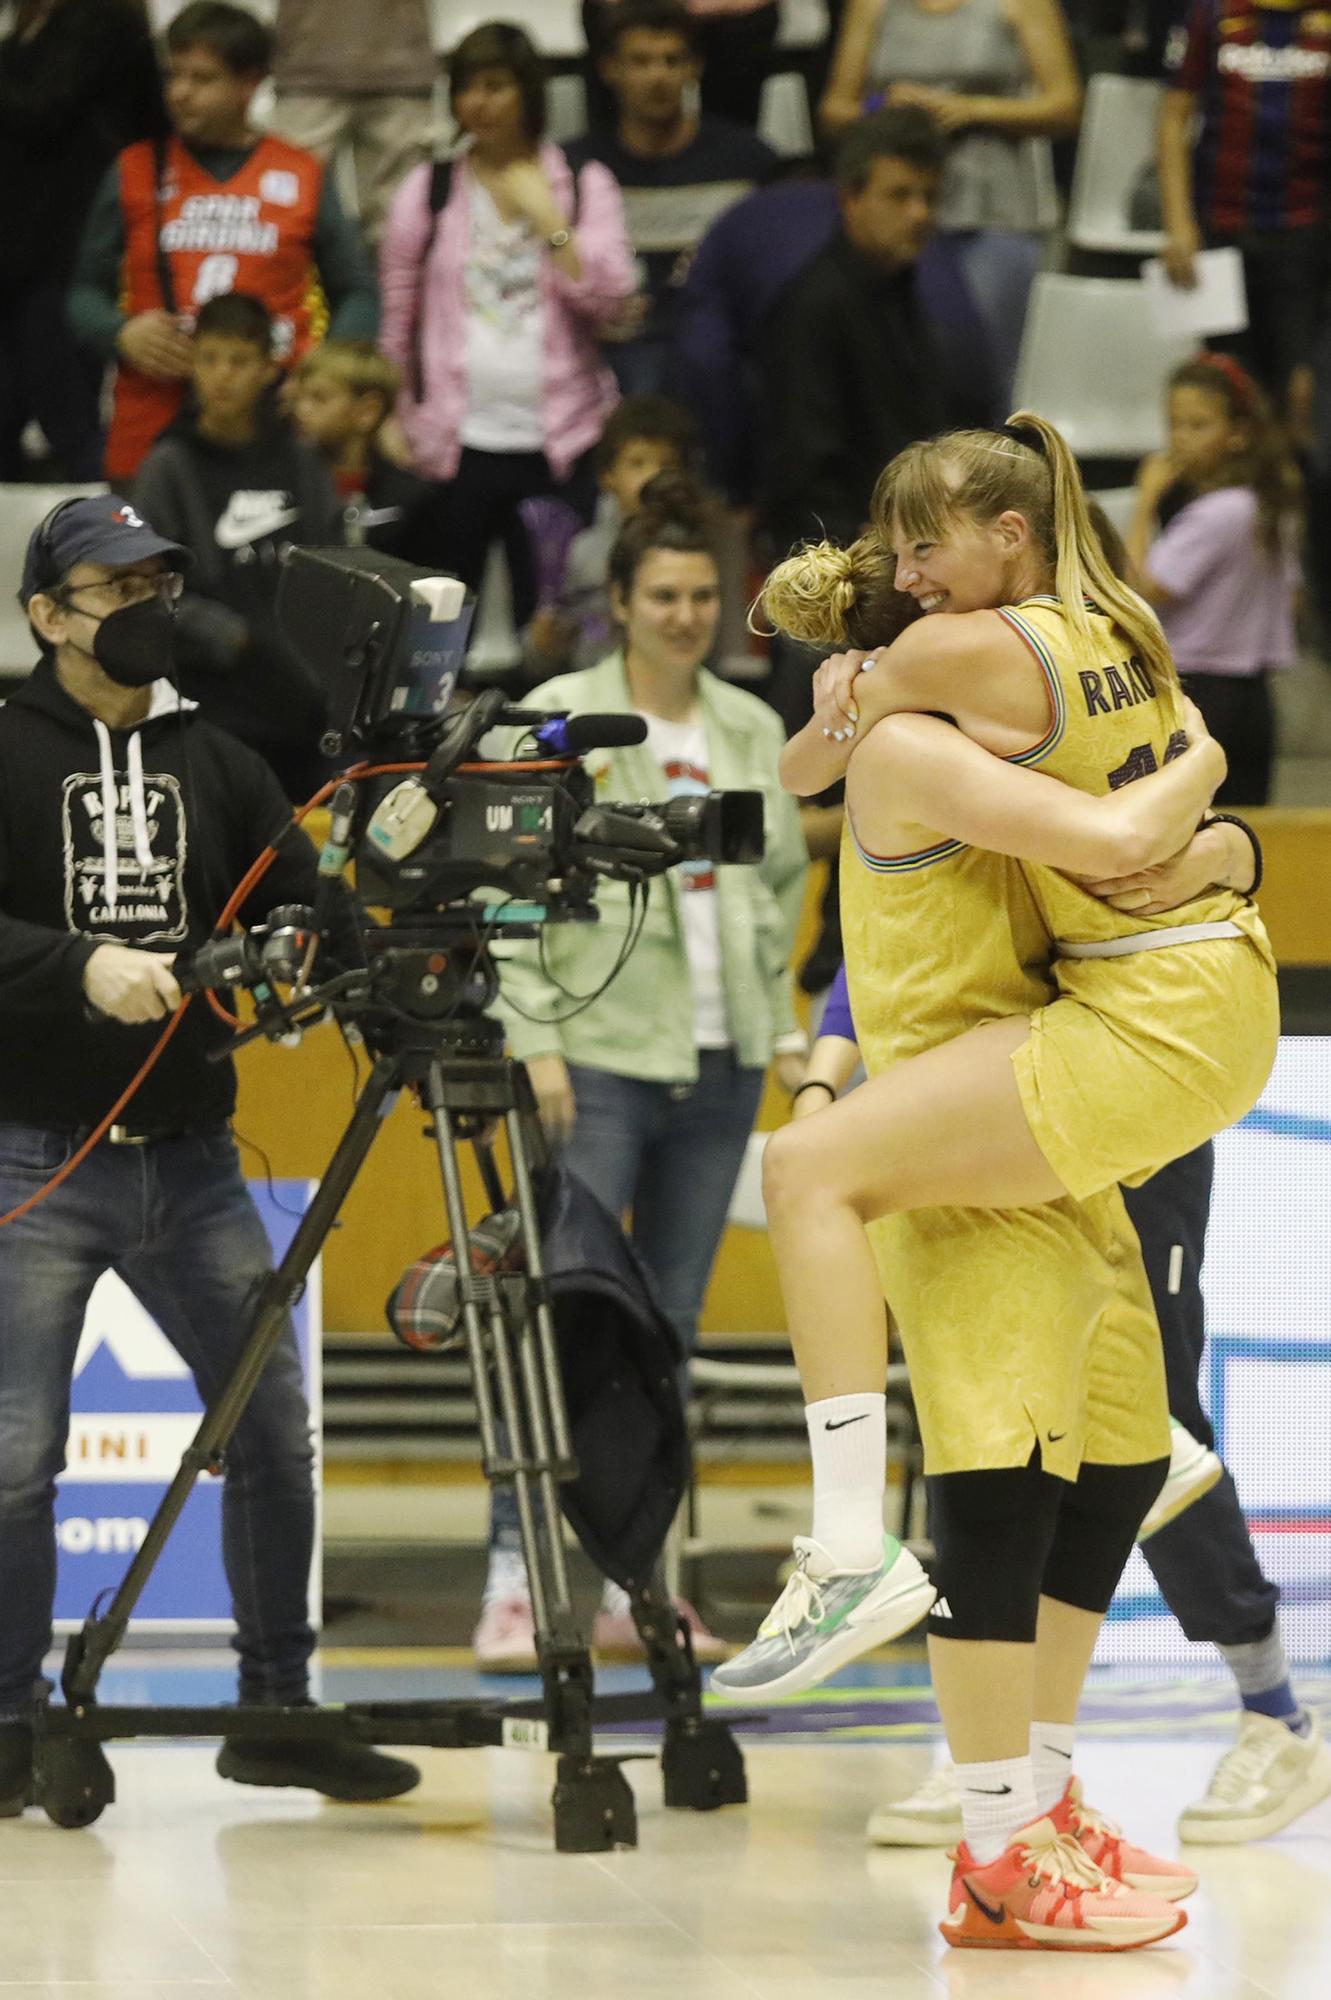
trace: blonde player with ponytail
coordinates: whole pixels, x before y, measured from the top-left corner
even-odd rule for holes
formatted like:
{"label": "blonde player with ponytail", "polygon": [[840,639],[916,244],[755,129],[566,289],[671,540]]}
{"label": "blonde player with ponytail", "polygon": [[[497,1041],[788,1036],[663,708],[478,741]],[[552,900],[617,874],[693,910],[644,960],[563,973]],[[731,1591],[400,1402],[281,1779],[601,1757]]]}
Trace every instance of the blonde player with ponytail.
{"label": "blonde player with ponytail", "polygon": [[956,1944],[1123,1949],[1168,1935],[1182,1920],[1171,1904],[1196,1878],[1146,1856],[1109,1888],[1076,1839],[1080,1801],[1066,1777],[1078,1697],[1102,1616],[1165,1465],[1168,1434],[1158,1328],[1117,1183],[1140,1181],[1248,1110],[1269,1071],[1278,1028],[1273,960],[1253,905],[1224,890],[1165,915],[1120,911],[1077,883],[1132,875],[1186,846],[1223,771],[1223,758],[1183,700],[1158,623],[1105,564],[1071,455],[1053,427],[1023,414],[1004,432],[959,432],[907,449],[885,471],[874,499],[874,531],[847,551],[813,548],[778,568],[763,595],[767,615],[792,635],[831,645],[882,632],[895,594],[924,612],[884,650],[837,655],[818,670],[814,721],[786,747],[782,780],[801,793],[847,778],[841,904],[852,1009],[870,1080],[848,1099],[772,1137],[765,1172],[769,1223],[806,1396],[814,1467],[814,1524],[795,1575],[753,1644],[713,1680],[738,1699],[809,1685],[920,1615],[920,1575],[910,1555],[882,1539],[884,1291],[905,1341],[925,1444],[939,1596],[928,1620],[932,1674],[961,1786],[964,1827],[944,1934]]}

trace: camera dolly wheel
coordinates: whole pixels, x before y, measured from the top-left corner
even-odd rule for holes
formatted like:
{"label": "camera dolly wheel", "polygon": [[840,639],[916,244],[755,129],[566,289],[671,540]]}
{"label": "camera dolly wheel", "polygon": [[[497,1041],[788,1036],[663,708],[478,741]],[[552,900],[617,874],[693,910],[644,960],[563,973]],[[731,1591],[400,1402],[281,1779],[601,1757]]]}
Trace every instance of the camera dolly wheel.
{"label": "camera dolly wheel", "polygon": [[661,1758],[664,1803],[669,1808],[703,1811],[747,1803],[748,1793],[743,1755],[728,1726],[719,1721],[686,1716],[671,1719],[667,1724]]}
{"label": "camera dolly wheel", "polygon": [[561,1853],[605,1852],[616,1847],[635,1847],[637,1843],[636,1802],[618,1760],[561,1755],[558,1760],[556,1783],[552,1797],[556,1848]]}
{"label": "camera dolly wheel", "polygon": [[64,1736],[40,1736],[34,1751],[34,1799],[55,1825],[69,1830],[92,1825],[116,1796],[114,1772],[99,1742]]}

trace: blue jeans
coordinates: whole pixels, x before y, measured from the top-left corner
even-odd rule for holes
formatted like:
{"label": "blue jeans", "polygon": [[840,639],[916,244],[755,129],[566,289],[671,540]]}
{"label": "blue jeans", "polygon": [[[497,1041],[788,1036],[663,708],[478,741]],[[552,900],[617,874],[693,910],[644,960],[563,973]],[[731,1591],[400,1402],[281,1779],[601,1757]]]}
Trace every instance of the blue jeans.
{"label": "blue jeans", "polygon": [[[736,1181],[760,1103],[765,1072],[739,1066],[730,1050],[699,1051],[699,1078],[694,1086],[646,1082],[579,1065],[568,1066],[578,1113],[562,1159],[615,1217],[632,1208],[631,1239],[652,1277],[659,1306],[674,1327],[686,1355],[696,1347],[699,1315]],[[491,1510],[491,1547],[520,1548],[516,1501],[510,1488],[495,1490]]]}
{"label": "blue jeans", "polygon": [[950,239],[958,252],[963,274],[991,344],[995,385],[999,390],[1004,419],[1011,409],[1013,388],[1030,293],[1044,254],[1044,238],[1037,234],[1013,230],[982,229],[954,233]]}
{"label": "blue jeans", "polygon": [[[255,1295],[272,1265],[266,1231],[244,1185],[231,1131],[220,1125],[138,1147],[100,1146],[51,1197],[0,1233],[0,1721],[21,1713],[32,1698],[50,1640],[55,1581],[54,1482],[64,1463],[74,1363],[88,1299],[99,1276],[113,1269],[137,1297],[188,1366],[205,1404],[214,1399],[231,1375],[250,1325]],[[289,1323],[228,1446],[222,1511],[224,1560],[236,1615],[241,1697],[289,1699],[304,1694],[314,1639],[306,1609],[314,1530],[313,1454],[308,1410],[293,1329]],[[31,1196],[70,1156],[77,1134],[0,1121],[0,1214]]]}

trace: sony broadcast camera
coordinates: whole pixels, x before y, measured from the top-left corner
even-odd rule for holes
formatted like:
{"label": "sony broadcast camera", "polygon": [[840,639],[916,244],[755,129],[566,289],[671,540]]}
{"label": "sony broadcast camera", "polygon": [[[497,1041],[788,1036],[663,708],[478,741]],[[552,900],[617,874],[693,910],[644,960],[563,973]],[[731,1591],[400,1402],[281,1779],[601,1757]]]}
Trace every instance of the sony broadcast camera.
{"label": "sony broadcast camera", "polygon": [[[460,583],[364,548],[325,550],[295,548],[285,556],[277,612],[287,636],[327,686],[327,728],[321,747],[334,758],[358,746],[371,764],[422,763],[425,767],[394,780],[391,774],[363,788],[349,828],[361,902],[393,913],[529,936],[546,921],[595,919],[595,882],[605,876],[640,885],[683,860],[708,859],[717,864],[755,864],[763,854],[763,803],[760,791],[719,791],[660,802],[598,802],[582,757],[590,751],[644,741],[645,723],[634,715],[572,716],[511,707],[496,688],[469,689],[464,658],[473,607]],[[485,757],[481,740],[496,730],[521,732],[503,755]]]}

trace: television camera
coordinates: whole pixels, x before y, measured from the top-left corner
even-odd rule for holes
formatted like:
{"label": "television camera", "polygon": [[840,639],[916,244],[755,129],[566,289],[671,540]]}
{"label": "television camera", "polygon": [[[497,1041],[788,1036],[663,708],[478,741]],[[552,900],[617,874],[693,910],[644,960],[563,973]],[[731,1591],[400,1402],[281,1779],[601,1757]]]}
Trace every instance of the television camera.
{"label": "television camera", "polygon": [[[630,885],[630,922],[612,978],[638,936],[651,880],[684,859],[753,864],[763,855],[762,793],[724,792],[659,802],[598,801],[585,754],[644,740],[645,724],[634,715],[569,716],[511,706],[496,687],[469,688],[464,663],[472,608],[461,585],[367,550],[290,550],[284,559],[278,619],[327,689],[326,755],[362,754],[335,787],[313,905],[275,909],[262,930],[215,936],[178,969],[184,991],[246,988],[257,1018],[228,1043],[297,1037],[331,1010],[362,1038],[373,1059],[350,1120],[286,1253],[260,1295],[235,1375],[209,1407],[118,1591],[69,1641],[61,1679],[66,1706],[47,1710],[37,1733],[43,1804],[59,1825],[88,1825],[114,1797],[114,1778],[100,1745],[111,1736],[239,1734],[294,1738],[350,1733],[361,1741],[454,1747],[517,1743],[556,1751],[555,1844],[569,1852],[635,1844],[636,1811],[618,1759],[593,1750],[593,1720],[664,1719],[665,1802],[702,1811],[747,1797],[742,1757],[725,1724],[705,1717],[687,1627],[676,1617],[655,1558],[621,1565],[654,1691],[594,1701],[589,1656],[573,1615],[560,1521],[560,1487],[577,1477],[540,1226],[539,1187],[549,1159],[526,1070],[503,1055],[495,940],[536,937],[548,923],[597,921],[596,884],[607,877]],[[388,1110],[405,1087],[421,1104],[436,1146],[486,1477],[514,1489],[532,1597],[541,1685],[540,1700],[356,1704],[341,1709],[111,1709],[97,1704],[96,1687],[201,1470],[223,1467],[225,1448]],[[471,1144],[491,1215],[506,1218],[514,1251],[498,1277],[468,1227],[458,1142]],[[655,1361],[653,1394],[666,1393],[684,1452],[675,1368]],[[512,1187],[506,1192],[491,1142],[503,1128]],[[503,755],[484,754],[494,731],[505,731]]]}

